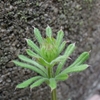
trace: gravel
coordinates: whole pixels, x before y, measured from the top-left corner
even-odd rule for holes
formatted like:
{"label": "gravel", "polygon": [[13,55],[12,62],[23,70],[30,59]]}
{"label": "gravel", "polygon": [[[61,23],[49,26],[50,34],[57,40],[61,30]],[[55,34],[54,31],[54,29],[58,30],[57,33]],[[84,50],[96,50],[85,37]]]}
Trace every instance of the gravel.
{"label": "gravel", "polygon": [[72,100],[85,100],[89,96],[99,92],[97,91],[100,91],[100,86],[98,85],[100,82],[100,74],[99,76],[100,70],[99,58],[100,50],[100,38],[99,40],[100,34],[100,25],[99,18],[100,14],[99,7],[100,1],[98,0],[94,2],[90,3],[88,1],[82,0],[34,0],[36,1],[30,0],[11,0],[5,1],[7,0],[1,0],[0,3],[0,100],[50,100],[50,95],[49,97],[50,89],[44,84],[40,86],[42,87],[35,88],[31,92],[29,88],[23,89],[16,89],[16,85],[25,80],[36,75],[38,75],[30,70],[22,69],[16,66],[11,62],[13,59],[17,59],[18,54],[25,54],[25,50],[27,47],[25,39],[26,38],[32,39],[33,41],[37,43],[33,33],[33,28],[34,26],[40,29],[41,33],[45,38],[45,29],[47,25],[51,26],[53,30],[53,36],[55,37],[58,30],[62,27],[62,30],[63,28],[65,34],[64,38],[67,42],[68,40],[72,43],[76,43],[77,47],[78,47],[72,56],[72,61],[68,61],[68,64],[65,65],[65,67],[69,64],[74,61],[77,56],[78,55],[84,51],[90,51],[91,49],[91,54],[90,58],[88,62],[91,66],[89,69],[81,73],[73,74],[70,77],[67,81],[60,83],[59,83],[57,92],[60,99],[58,100],[68,100],[69,98]]}

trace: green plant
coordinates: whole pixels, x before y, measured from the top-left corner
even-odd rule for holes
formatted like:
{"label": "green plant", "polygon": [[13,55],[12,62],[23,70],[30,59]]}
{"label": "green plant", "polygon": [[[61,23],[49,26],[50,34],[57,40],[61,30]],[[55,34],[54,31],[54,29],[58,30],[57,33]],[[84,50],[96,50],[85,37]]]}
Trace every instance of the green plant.
{"label": "green plant", "polygon": [[[43,38],[40,33],[40,31],[36,28],[34,28],[34,33],[36,38],[39,43],[39,47],[32,41],[30,39],[26,39],[26,41],[29,47],[31,47],[31,49],[27,49],[26,52],[31,58],[31,59],[23,55],[20,55],[18,56],[21,61],[12,60],[18,66],[23,67],[21,68],[26,68],[38,73],[39,75],[33,77],[16,86],[18,88],[25,88],[29,86],[30,86],[31,89],[35,87],[40,86],[44,81],[51,89],[51,96],[52,100],[57,100],[56,93],[57,84],[59,81],[63,81],[67,79],[68,79],[68,74],[72,73],[73,72],[79,72],[84,70],[89,67],[88,66],[87,64],[82,64],[88,59],[89,55],[89,52],[84,52],[69,66],[63,70],[63,67],[67,60],[74,50],[75,48],[75,43],[69,45],[66,49],[65,48],[66,44],[66,41],[63,41],[63,38],[64,34],[62,30],[58,31],[56,39],[52,37],[52,29],[48,26],[47,25],[46,32],[46,38]],[[64,55],[61,55],[61,52],[65,49]],[[56,69],[55,71],[53,70]]]}

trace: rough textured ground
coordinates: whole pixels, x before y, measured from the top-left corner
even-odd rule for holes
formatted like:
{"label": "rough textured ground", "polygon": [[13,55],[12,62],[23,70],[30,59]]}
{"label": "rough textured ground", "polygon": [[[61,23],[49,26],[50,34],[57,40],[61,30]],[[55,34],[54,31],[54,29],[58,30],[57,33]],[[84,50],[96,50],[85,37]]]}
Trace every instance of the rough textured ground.
{"label": "rough textured ground", "polygon": [[99,95],[95,95],[90,98],[87,100],[100,100],[100,96]]}
{"label": "rough textured ground", "polygon": [[[59,100],[68,100],[68,98],[72,100],[86,100],[90,97],[95,94],[100,94],[100,40],[100,0],[96,0],[91,3],[87,0],[33,0],[1,0],[0,3],[0,100],[50,100],[49,92],[50,92],[48,87],[44,84],[40,87],[36,88],[31,91],[30,92],[29,88],[23,89],[14,89],[17,84],[30,77],[35,75],[37,75],[29,70],[22,69],[18,67],[17,67],[10,61],[13,59],[17,59],[17,55],[21,53],[21,54],[25,54],[25,49],[27,48],[25,40],[25,38],[30,38],[35,42],[37,41],[34,37],[33,30],[33,26],[38,27],[41,31],[43,36],[45,36],[45,30],[44,30],[48,23],[52,28],[54,33],[53,35],[56,36],[56,32],[62,27],[65,33],[65,37],[64,38],[65,40],[69,40],[72,42],[76,42],[77,47],[78,47],[72,56],[72,61],[68,61],[69,64],[74,61],[77,56],[84,51],[84,50],[89,51],[91,50],[91,54],[90,58],[87,62],[92,66],[85,71],[81,73],[73,74],[70,77],[67,81],[60,83],[59,83],[57,92],[58,94]],[[67,67],[67,64],[64,66]]]}

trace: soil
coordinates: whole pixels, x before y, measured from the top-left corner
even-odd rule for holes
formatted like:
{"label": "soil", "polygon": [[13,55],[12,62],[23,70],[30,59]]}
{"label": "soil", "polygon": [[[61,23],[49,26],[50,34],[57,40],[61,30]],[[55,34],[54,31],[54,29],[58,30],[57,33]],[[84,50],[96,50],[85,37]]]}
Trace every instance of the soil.
{"label": "soil", "polygon": [[17,89],[15,88],[17,84],[31,77],[36,75],[36,73],[32,72],[32,71],[20,68],[16,66],[11,62],[13,59],[17,59],[18,54],[25,54],[25,50],[27,47],[25,39],[26,38],[32,39],[35,43],[37,41],[36,40],[33,33],[33,28],[34,26],[40,29],[42,36],[46,37],[45,36],[45,29],[47,25],[51,26],[53,31],[53,35],[55,38],[57,31],[61,28],[61,26],[64,31],[64,38],[67,42],[68,40],[72,43],[75,42],[77,46],[76,50],[71,57],[72,59],[73,60],[69,60],[66,64],[65,67],[76,59],[78,55],[84,51],[90,51],[91,49],[90,58],[87,62],[90,66],[86,71],[79,73],[77,73],[71,74],[69,79],[65,81],[58,84],[57,92],[59,100],[86,100],[95,94],[100,94],[100,63],[99,65],[100,59],[100,0],[95,0],[91,2],[91,0],[0,0],[0,100],[50,100],[50,89],[44,84],[40,86],[42,87],[35,88],[32,90],[28,89],[30,88],[21,89]]}

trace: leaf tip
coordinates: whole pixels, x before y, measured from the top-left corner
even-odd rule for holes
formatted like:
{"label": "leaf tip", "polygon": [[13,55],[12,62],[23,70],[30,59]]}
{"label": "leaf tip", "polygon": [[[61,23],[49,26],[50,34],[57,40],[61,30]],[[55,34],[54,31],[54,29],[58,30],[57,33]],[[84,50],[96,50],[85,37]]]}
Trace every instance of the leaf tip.
{"label": "leaf tip", "polygon": [[87,68],[91,66],[92,65],[87,65]]}
{"label": "leaf tip", "polygon": [[76,44],[76,43],[77,42],[73,43],[73,46],[77,45]]}
{"label": "leaf tip", "polygon": [[61,26],[60,29],[61,30],[64,28]]}
{"label": "leaf tip", "polygon": [[17,61],[15,60],[10,61],[13,63],[14,63]]}
{"label": "leaf tip", "polygon": [[68,40],[67,39],[66,43],[70,43],[72,41]]}
{"label": "leaf tip", "polygon": [[91,49],[88,53],[90,54],[91,53]]}
{"label": "leaf tip", "polygon": [[26,41],[29,41],[27,40],[29,39],[25,38]]}
{"label": "leaf tip", "polygon": [[47,27],[51,27],[48,25],[47,23]]}
{"label": "leaf tip", "polygon": [[9,61],[11,62],[15,61],[13,60]]}
{"label": "leaf tip", "polygon": [[30,88],[30,92],[32,92],[32,88]]}
{"label": "leaf tip", "polygon": [[20,88],[18,84],[15,88],[18,89],[16,88]]}
{"label": "leaf tip", "polygon": [[61,27],[60,29],[60,33],[61,31],[64,36],[63,30],[63,27]]}
{"label": "leaf tip", "polygon": [[30,90],[32,90],[32,88],[34,87],[30,86]]}
{"label": "leaf tip", "polygon": [[67,58],[70,60],[72,60],[72,58],[70,57]]}

